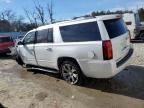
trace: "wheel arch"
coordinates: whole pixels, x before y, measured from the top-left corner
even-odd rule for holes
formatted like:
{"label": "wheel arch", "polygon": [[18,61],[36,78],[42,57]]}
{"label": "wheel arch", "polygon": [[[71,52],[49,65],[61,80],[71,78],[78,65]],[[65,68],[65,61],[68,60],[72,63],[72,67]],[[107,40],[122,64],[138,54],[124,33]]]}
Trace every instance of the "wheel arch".
{"label": "wheel arch", "polygon": [[[78,62],[75,58],[71,57],[67,57],[66,56],[62,57],[59,57],[57,60],[57,65],[59,69],[61,63],[65,61],[71,61],[75,63],[80,67],[80,66]],[[82,68],[80,68],[80,69],[81,69]]]}
{"label": "wheel arch", "polygon": [[[72,61],[73,63],[77,63],[75,64],[79,67],[80,71],[79,72],[81,73],[79,73],[81,77],[80,79],[83,80],[86,78],[87,78],[87,77],[82,70],[79,63],[75,58],[71,57],[59,57],[57,61],[58,68],[60,69],[61,64],[65,61]],[[81,83],[82,82],[78,83],[81,84]]]}
{"label": "wheel arch", "polygon": [[[143,39],[144,37],[144,30],[141,30],[139,34],[139,38],[141,39]],[[142,37],[143,38],[141,38],[141,37]]]}

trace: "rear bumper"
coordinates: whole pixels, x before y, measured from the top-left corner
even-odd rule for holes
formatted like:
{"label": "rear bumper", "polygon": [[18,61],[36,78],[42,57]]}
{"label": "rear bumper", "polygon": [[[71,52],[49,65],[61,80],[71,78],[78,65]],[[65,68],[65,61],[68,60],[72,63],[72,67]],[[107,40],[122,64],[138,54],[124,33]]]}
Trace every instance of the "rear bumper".
{"label": "rear bumper", "polygon": [[116,64],[115,60],[103,61],[94,60],[86,61],[78,61],[80,62],[80,66],[83,72],[87,77],[98,78],[110,78],[114,76],[120,72],[128,66],[129,66],[133,52],[133,49],[130,49],[127,55],[121,60],[117,63]]}
{"label": "rear bumper", "polygon": [[118,62],[116,63],[117,67],[118,68],[123,65],[123,64],[129,60],[133,53],[133,49],[130,49],[127,55],[122,59]]}

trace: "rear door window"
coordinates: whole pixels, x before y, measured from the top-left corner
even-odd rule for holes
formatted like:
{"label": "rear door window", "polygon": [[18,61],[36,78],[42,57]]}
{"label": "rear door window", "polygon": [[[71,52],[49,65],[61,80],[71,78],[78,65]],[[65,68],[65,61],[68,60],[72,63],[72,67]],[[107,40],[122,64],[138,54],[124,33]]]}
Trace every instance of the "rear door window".
{"label": "rear door window", "polygon": [[128,30],[125,23],[122,19],[113,19],[109,20],[105,20],[104,23],[110,38],[110,39],[120,36],[128,31]]}
{"label": "rear door window", "polygon": [[48,43],[53,43],[53,28],[49,28],[48,31]]}
{"label": "rear door window", "polygon": [[45,30],[41,30],[37,31],[37,43],[47,43],[48,41],[47,37],[48,35],[48,29],[43,29]]}
{"label": "rear door window", "polygon": [[60,27],[60,31],[62,36],[62,38],[64,42],[76,42],[91,41],[97,41],[101,40],[100,32],[98,26],[97,22],[88,22],[90,23],[85,23],[72,25],[64,26]]}
{"label": "rear door window", "polygon": [[53,41],[53,29],[51,28],[47,29],[45,29],[37,31],[37,43],[52,43]]}

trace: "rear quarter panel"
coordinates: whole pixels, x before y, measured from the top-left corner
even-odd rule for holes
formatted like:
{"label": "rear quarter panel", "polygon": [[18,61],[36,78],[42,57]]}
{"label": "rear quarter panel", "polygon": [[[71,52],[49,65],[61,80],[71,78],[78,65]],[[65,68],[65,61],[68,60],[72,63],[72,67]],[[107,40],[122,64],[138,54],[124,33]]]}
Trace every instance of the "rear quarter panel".
{"label": "rear quarter panel", "polygon": [[58,58],[63,57],[71,57],[75,59],[76,59],[80,66],[81,66],[80,62],[83,61],[83,62],[87,62],[94,59],[97,60],[102,60],[103,58],[102,53],[103,55],[102,46],[102,42],[100,41],[96,41],[98,42],[87,42],[67,43],[54,44],[53,47],[53,52],[54,56],[53,54],[54,59],[53,57],[54,62],[53,62],[54,67],[58,69],[57,64],[57,62]]}

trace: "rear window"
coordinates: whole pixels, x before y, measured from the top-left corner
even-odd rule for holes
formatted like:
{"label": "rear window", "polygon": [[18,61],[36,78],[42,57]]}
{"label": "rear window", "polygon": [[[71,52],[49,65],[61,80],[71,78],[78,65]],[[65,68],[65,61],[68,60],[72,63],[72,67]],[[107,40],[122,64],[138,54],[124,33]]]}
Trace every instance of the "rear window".
{"label": "rear window", "polygon": [[0,40],[0,42],[12,42],[12,39],[9,37],[1,37]]}
{"label": "rear window", "polygon": [[91,41],[96,41],[101,40],[101,38],[99,30],[97,23],[98,22],[92,22],[88,23],[85,23],[72,25],[60,27],[60,31],[62,36],[63,41],[66,42],[76,42]]}
{"label": "rear window", "polygon": [[127,32],[127,28],[126,25],[122,19],[114,19],[110,20],[105,20],[104,23],[110,38],[111,39],[119,36]]}

